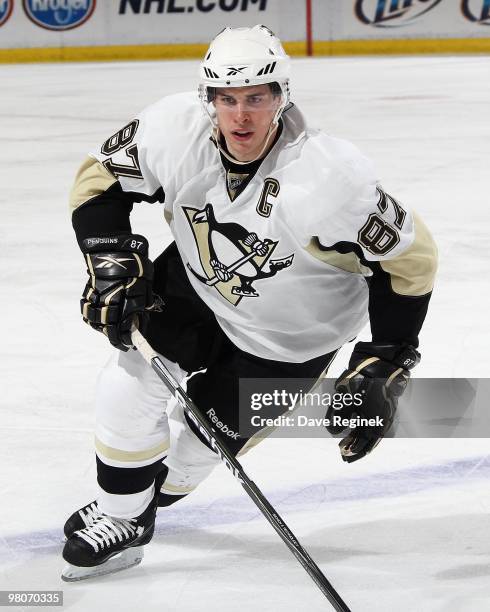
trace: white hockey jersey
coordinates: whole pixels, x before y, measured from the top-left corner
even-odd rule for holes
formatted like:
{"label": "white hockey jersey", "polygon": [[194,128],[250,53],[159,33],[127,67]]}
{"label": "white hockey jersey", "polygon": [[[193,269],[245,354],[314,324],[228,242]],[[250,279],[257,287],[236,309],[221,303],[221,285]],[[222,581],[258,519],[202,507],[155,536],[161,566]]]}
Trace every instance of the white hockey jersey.
{"label": "white hockey jersey", "polygon": [[[373,165],[351,144],[307,127],[298,107],[293,106],[283,113],[283,132],[245,189],[232,202],[227,188],[226,175],[218,150],[210,138],[210,125],[195,94],[186,93],[167,97],[148,108],[92,155],[117,177],[124,190],[153,197],[162,187],[165,195],[165,213],[193,288],[214,313],[220,326],[235,345],[245,351],[267,359],[295,362],[302,362],[333,350],[355,337],[368,321],[368,288],[365,277],[371,273],[353,252],[372,262],[393,259],[409,248],[414,239],[414,222],[412,214],[378,188]],[[350,253],[338,253],[338,243],[355,244]]]}

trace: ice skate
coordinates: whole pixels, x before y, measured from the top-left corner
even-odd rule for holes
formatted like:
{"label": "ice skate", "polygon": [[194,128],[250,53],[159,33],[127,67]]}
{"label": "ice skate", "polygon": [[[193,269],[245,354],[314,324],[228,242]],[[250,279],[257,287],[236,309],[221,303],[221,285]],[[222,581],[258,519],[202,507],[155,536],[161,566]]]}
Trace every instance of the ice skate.
{"label": "ice skate", "polygon": [[[150,542],[154,532],[156,509],[156,496],[142,515],[136,518],[130,519],[123,519],[109,516],[99,512],[97,507],[89,516],[90,525],[74,532],[68,537],[63,550],[63,558],[70,564],[64,568],[61,577],[64,581],[72,582],[116,572],[131,567],[140,563],[143,557],[143,546]],[[77,521],[85,521],[85,517],[79,510],[66,522],[72,526]],[[94,504],[90,504],[80,510],[84,510]]]}

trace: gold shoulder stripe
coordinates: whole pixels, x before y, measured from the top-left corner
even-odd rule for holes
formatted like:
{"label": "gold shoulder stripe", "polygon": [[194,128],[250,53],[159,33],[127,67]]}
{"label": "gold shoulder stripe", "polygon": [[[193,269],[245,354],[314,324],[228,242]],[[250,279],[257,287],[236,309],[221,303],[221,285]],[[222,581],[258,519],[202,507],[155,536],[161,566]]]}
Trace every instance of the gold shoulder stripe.
{"label": "gold shoulder stripe", "polygon": [[103,165],[94,158],[88,157],[79,169],[73,186],[70,195],[70,199],[69,203],[71,212],[92,198],[104,192],[116,182],[117,180]]}
{"label": "gold shoulder stripe", "polygon": [[344,254],[331,250],[324,250],[320,248],[320,244],[317,237],[313,237],[305,248],[306,251],[311,255],[324,263],[348,272],[370,276],[373,272],[367,267],[362,265],[356,254],[352,252]]}
{"label": "gold shoulder stripe", "polygon": [[417,214],[413,213],[415,236],[414,240],[410,247],[393,259],[380,261],[381,268],[390,275],[392,289],[396,294],[408,296],[420,296],[425,295],[433,289],[435,275],[437,268],[437,247],[428,229]]}

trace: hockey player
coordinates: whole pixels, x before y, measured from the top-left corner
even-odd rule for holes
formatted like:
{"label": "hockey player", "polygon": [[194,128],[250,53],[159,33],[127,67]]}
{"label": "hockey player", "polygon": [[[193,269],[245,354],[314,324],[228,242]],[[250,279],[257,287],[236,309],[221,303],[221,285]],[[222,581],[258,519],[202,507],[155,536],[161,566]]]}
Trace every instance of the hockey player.
{"label": "hockey player", "polygon": [[[220,459],[185,417],[180,435],[169,449],[169,429],[165,410],[171,396],[137,351],[131,349],[131,326],[134,319],[179,382],[194,372],[188,383],[188,394],[224,438],[231,452],[242,455],[257,441],[238,435],[238,384],[240,378],[286,379],[317,378],[326,370],[339,347],[354,339],[370,318],[372,341],[355,344],[348,368],[336,383],[338,392],[364,392],[360,417],[381,416],[383,427],[359,427],[347,432],[340,445],[342,459],[351,463],[368,454],[388,430],[412,367],[419,361],[418,338],[432,290],[436,264],[436,248],[423,222],[378,185],[372,165],[353,145],[308,127],[300,110],[289,101],[289,60],[278,39],[266,26],[223,30],[212,42],[200,67],[199,97],[188,93],[169,96],[149,107],[95,150],[79,170],[71,196],[74,228],[90,274],[81,303],[84,321],[103,333],[117,350],[99,378],[96,400],[97,499],[72,515],[65,525],[66,542],[62,556],[71,564],[64,579],[79,579],[126,567],[141,560],[140,548],[152,538],[157,507],[169,505],[183,498],[208,476]],[[152,263],[145,237],[131,233],[130,214],[135,201],[161,202],[175,241]],[[341,415],[352,416],[354,408],[345,404]]]}

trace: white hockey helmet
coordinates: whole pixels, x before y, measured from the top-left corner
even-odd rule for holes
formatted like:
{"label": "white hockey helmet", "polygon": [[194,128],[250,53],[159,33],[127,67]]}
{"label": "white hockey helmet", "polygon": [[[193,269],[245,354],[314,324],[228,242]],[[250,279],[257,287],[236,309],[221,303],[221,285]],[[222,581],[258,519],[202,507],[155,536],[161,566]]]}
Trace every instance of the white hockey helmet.
{"label": "white hockey helmet", "polygon": [[263,25],[256,25],[252,27],[233,28],[227,27],[218,34],[211,43],[200,66],[200,76],[199,93],[201,101],[209,115],[209,104],[214,97],[214,88],[240,87],[274,83],[278,84],[277,93],[282,94],[282,101],[274,119],[273,123],[277,124],[280,116],[289,101],[289,90],[290,58],[285,52],[280,40],[270,29]]}

